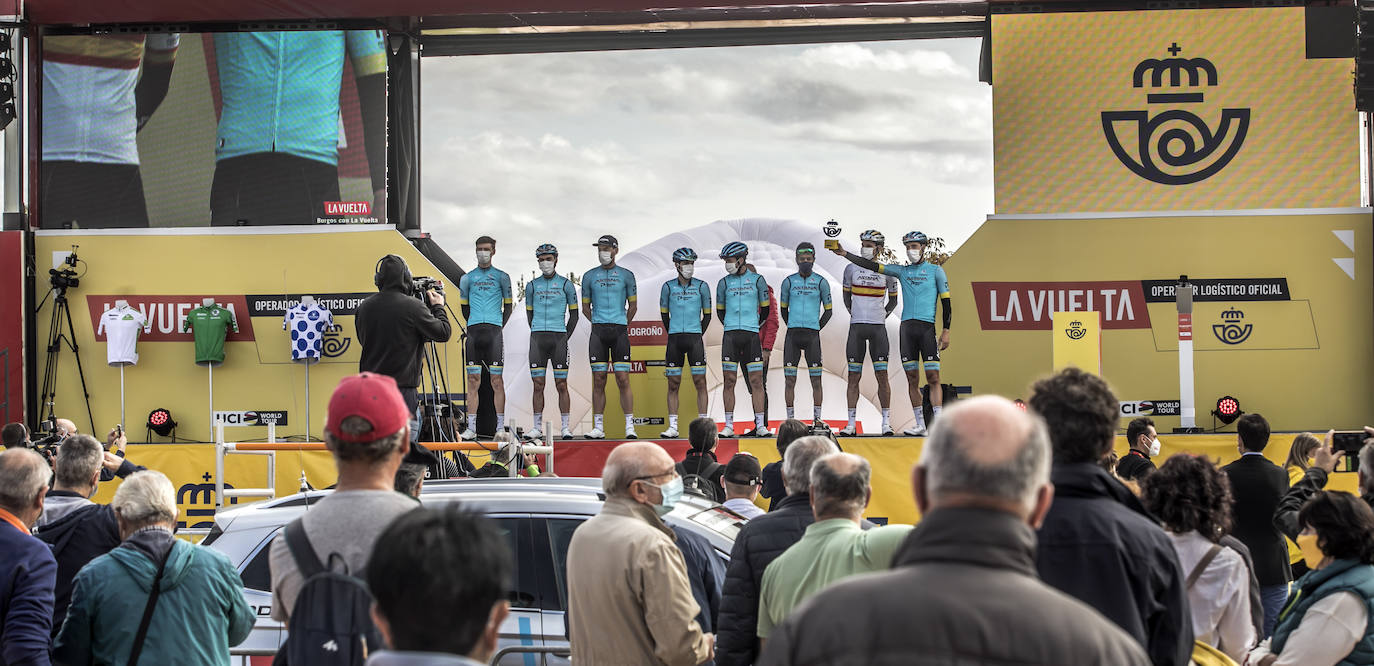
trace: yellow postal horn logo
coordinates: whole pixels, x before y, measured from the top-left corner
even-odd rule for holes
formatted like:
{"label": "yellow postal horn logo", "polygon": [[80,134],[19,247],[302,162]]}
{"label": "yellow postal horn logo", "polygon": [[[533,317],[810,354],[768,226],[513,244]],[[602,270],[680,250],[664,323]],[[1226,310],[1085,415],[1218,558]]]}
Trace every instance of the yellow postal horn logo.
{"label": "yellow postal horn logo", "polygon": [[[1217,87],[1218,76],[1215,64],[1204,58],[1179,58],[1182,47],[1174,43],[1167,49],[1173,57],[1162,59],[1147,58],[1135,67],[1132,77],[1133,88],[1143,88],[1148,78],[1151,90],[1146,97],[1147,104],[1169,106],[1126,111],[1102,111],[1102,124],[1107,143],[1119,161],[1138,176],[1164,185],[1186,185],[1202,181],[1225,168],[1241,149],[1248,130],[1251,110],[1247,108],[1223,108],[1218,128],[1214,132],[1204,119],[1180,105],[1204,103],[1203,87]],[[1126,149],[1133,126],[1136,142],[1134,152]]]}

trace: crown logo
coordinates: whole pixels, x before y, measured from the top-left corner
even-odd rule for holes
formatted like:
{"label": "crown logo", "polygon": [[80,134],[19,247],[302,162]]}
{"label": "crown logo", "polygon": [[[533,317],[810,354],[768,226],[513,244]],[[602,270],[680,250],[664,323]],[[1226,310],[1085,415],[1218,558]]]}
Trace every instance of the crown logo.
{"label": "crown logo", "polygon": [[1082,322],[1078,321],[1072,321],[1071,323],[1070,321],[1070,326],[1076,328],[1082,327]]}
{"label": "crown logo", "polygon": [[1221,313],[1221,319],[1224,321],[1239,321],[1244,319],[1244,312],[1239,310],[1232,308]]}
{"label": "crown logo", "polygon": [[[1143,88],[1148,73],[1151,88],[1161,88],[1165,86],[1165,75],[1168,75],[1168,87],[1178,88],[1184,86],[1184,77],[1186,73],[1186,86],[1193,87],[1201,85],[1204,80],[1206,86],[1214,87],[1218,85],[1218,77],[1215,65],[1205,58],[1188,58],[1172,57],[1165,59],[1148,58],[1140,62],[1133,71],[1132,80],[1133,88]],[[1189,92],[1187,93],[1151,93],[1147,95],[1147,103],[1202,103],[1205,95],[1201,92]],[[1183,50],[1174,42],[1167,50],[1174,57]]]}

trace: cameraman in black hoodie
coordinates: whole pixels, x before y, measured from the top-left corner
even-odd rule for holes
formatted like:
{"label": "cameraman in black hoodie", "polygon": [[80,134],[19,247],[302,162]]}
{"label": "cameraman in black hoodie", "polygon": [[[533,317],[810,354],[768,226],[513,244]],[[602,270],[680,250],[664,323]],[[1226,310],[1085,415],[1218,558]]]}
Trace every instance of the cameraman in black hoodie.
{"label": "cameraman in black hoodie", "polygon": [[355,325],[361,346],[360,371],[387,375],[395,379],[411,416],[411,443],[419,442],[420,424],[416,413],[419,404],[417,388],[420,382],[424,344],[430,341],[442,343],[451,339],[451,327],[444,309],[444,295],[435,289],[427,290],[424,302],[412,296],[413,290],[412,276],[406,262],[398,256],[389,254],[379,260],[373,279],[380,292],[362,301],[355,314]]}

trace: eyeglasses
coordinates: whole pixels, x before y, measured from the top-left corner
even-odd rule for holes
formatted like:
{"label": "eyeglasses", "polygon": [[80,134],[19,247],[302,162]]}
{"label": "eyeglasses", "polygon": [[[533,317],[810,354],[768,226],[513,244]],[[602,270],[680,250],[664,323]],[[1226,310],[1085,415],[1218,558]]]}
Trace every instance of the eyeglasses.
{"label": "eyeglasses", "polygon": [[641,476],[633,478],[627,485],[627,487],[635,481],[645,481],[665,476],[670,474],[676,477],[676,468],[672,468],[660,474]]}

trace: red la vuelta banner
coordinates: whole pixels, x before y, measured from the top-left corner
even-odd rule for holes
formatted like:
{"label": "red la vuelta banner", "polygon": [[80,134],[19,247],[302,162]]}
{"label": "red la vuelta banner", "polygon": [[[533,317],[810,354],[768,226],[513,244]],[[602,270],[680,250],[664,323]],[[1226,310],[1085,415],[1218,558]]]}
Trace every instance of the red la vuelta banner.
{"label": "red la vuelta banner", "polygon": [[[244,295],[212,295],[192,294],[187,295],[87,295],[87,308],[92,324],[92,331],[98,329],[99,317],[107,310],[114,308],[116,300],[125,300],[148,319],[152,330],[140,336],[139,342],[189,342],[194,340],[192,333],[182,331],[187,315],[196,308],[202,306],[203,299],[210,298],[233,314],[239,331],[229,330],[226,341],[251,341],[255,339],[251,319]],[[103,342],[107,338],[103,332],[96,335],[96,340]]]}
{"label": "red la vuelta banner", "polygon": [[631,346],[662,346],[666,345],[668,337],[662,321],[644,320],[630,322],[627,328],[628,336]]}
{"label": "red la vuelta banner", "polygon": [[1151,325],[1140,281],[1096,281],[1092,282],[972,282],[972,287],[982,330],[1051,330],[1053,312],[1101,311],[1104,329],[1149,329]]}

